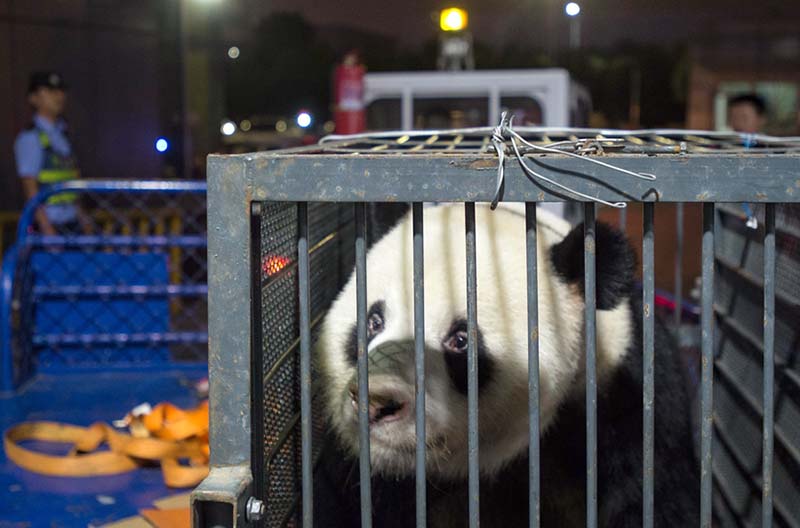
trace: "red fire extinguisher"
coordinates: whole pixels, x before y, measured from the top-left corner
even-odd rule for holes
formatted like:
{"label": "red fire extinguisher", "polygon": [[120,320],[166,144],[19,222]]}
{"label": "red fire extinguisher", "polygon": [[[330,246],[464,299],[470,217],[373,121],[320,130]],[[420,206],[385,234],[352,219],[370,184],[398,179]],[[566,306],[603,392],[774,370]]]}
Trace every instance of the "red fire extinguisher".
{"label": "red fire extinguisher", "polygon": [[366,120],[364,104],[364,81],[365,67],[360,63],[357,51],[351,51],[346,54],[341,64],[336,67],[334,73],[334,116],[335,130],[337,134],[351,134],[366,131]]}

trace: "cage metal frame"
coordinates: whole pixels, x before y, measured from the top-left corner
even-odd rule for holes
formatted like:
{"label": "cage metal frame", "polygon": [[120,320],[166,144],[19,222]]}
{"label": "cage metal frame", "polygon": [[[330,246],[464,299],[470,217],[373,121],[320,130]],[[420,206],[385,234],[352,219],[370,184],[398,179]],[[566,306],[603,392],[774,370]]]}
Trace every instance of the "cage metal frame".
{"label": "cage metal frame", "polygon": [[[296,202],[301,210],[298,236],[302,401],[303,526],[312,527],[310,472],[309,391],[308,273],[307,206],[309,202],[354,203],[358,322],[359,416],[362,446],[368,445],[366,357],[366,202],[411,202],[413,211],[415,328],[417,366],[423,356],[422,204],[426,202],[464,202],[466,215],[468,334],[476,330],[474,203],[493,201],[498,157],[485,151],[486,140],[473,142],[470,149],[458,150],[464,135],[452,133],[446,149],[424,150],[441,139],[439,133],[416,134],[415,155],[392,147],[409,142],[409,135],[365,136],[283,151],[209,157],[209,363],[211,386],[211,474],[192,494],[193,523],[201,527],[223,518],[226,526],[246,526],[258,519],[259,501],[252,495],[251,448],[251,398],[250,359],[254,328],[252,272],[251,207],[262,202]],[[774,385],[775,287],[775,203],[800,203],[800,154],[797,141],[770,145],[763,151],[744,148],[735,135],[698,137],[672,131],[673,138],[660,132],[630,142],[634,148],[600,152],[606,162],[630,171],[656,174],[657,181],[644,181],[571,157],[554,154],[526,154],[539,173],[596,199],[644,203],[643,237],[644,457],[642,526],[653,526],[653,411],[654,262],[653,207],[658,202],[703,202],[702,245],[702,366],[701,526],[712,526],[712,400],[714,352],[714,287],[715,203],[750,202],[766,204],[764,319],[763,526],[771,526]],[[595,203],[584,201],[585,224],[587,468],[596,466],[595,261]],[[503,201],[526,202],[529,330],[536,329],[536,206],[537,202],[574,200],[529,178],[515,162],[506,162]],[[530,331],[530,505],[538,504],[538,346],[536,332]],[[477,383],[475,339],[469,339],[469,446],[477,448]],[[477,449],[469,449],[470,528],[478,525]],[[425,526],[424,441],[417,453],[417,526]],[[368,455],[361,450],[362,526],[371,526]],[[597,526],[597,471],[587,473],[587,526]],[[419,385],[416,416],[418,431],[425,428]],[[537,508],[531,507],[530,526],[538,526]],[[594,139],[609,139],[609,131],[594,131]],[[425,371],[417,368],[418,384]],[[548,143],[550,137],[532,139]],[[472,134],[484,138],[484,130]]]}

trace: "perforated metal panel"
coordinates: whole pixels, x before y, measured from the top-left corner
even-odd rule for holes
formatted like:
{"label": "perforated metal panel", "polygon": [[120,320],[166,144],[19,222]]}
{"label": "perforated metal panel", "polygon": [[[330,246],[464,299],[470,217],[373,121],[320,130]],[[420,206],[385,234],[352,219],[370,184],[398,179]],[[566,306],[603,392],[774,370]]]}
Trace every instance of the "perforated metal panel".
{"label": "perforated metal panel", "polygon": [[[716,346],[716,370],[719,382],[714,385],[715,433],[718,439],[714,454],[716,509],[721,526],[760,526],[762,484],[763,354],[763,207],[754,208],[760,226],[754,229],[747,226],[744,211],[736,204],[718,205],[717,286],[715,309],[718,327]],[[800,508],[797,501],[800,496],[800,455],[797,446],[800,434],[800,294],[800,208],[796,205],[780,205],[776,211],[776,235],[775,408],[774,505],[776,526],[800,526]]]}
{"label": "perforated metal panel", "polygon": [[[256,494],[264,499],[268,506],[263,526],[272,527],[291,525],[298,511],[301,482],[300,465],[300,418],[297,247],[297,205],[293,203],[265,203],[255,212],[254,219],[260,226],[260,295],[261,331],[254,344],[261,353],[261,380],[256,379],[256,393],[262,396],[258,408],[264,414],[256,418],[262,425],[261,432],[254,426],[254,467],[258,468],[256,476]],[[309,207],[309,231],[312,332],[353,268],[353,208],[336,204],[314,204]],[[322,442],[312,442],[316,449]]]}

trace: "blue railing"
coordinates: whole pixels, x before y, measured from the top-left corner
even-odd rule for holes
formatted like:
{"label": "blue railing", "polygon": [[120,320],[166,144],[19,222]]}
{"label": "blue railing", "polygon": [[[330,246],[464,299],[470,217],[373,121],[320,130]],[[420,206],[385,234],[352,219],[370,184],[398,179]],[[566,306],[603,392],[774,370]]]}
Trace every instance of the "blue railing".
{"label": "blue railing", "polygon": [[[5,254],[0,279],[0,391],[10,391],[37,371],[57,372],[79,368],[204,367],[207,342],[206,303],[207,286],[206,267],[205,182],[129,181],[102,181],[81,180],[57,184],[44,189],[25,205],[18,226],[16,243]],[[56,235],[44,236],[33,232],[36,210],[52,196],[67,193],[77,195],[82,218],[80,231],[60,230]]]}

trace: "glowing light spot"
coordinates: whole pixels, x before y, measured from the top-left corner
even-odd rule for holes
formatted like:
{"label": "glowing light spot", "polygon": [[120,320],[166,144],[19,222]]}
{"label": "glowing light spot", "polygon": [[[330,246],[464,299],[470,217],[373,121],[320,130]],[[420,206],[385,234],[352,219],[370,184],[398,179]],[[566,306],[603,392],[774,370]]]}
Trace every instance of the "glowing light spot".
{"label": "glowing light spot", "polygon": [[166,138],[160,137],[156,140],[155,144],[155,148],[158,152],[162,153],[168,150],[169,146],[169,143]]}
{"label": "glowing light spot", "polygon": [[240,49],[236,46],[232,46],[228,49],[227,53],[230,59],[235,59],[239,58],[240,54]]}
{"label": "glowing light spot", "polygon": [[311,125],[312,119],[311,115],[307,112],[302,112],[297,115],[296,121],[298,126],[302,128],[306,128]]}
{"label": "glowing light spot", "polygon": [[262,261],[262,272],[268,276],[274,275],[291,263],[290,259],[284,256],[276,255],[271,255],[266,257]]}
{"label": "glowing light spot", "polygon": [[580,13],[581,9],[579,5],[574,2],[570,2],[566,4],[565,8],[565,12],[568,16],[572,17],[576,16]]}
{"label": "glowing light spot", "polygon": [[234,122],[227,120],[222,125],[220,130],[223,135],[229,136],[234,134],[236,130],[236,126]]}
{"label": "glowing light spot", "polygon": [[460,31],[466,28],[468,19],[466,11],[458,8],[448,8],[442,10],[440,13],[440,28],[444,31]]}

